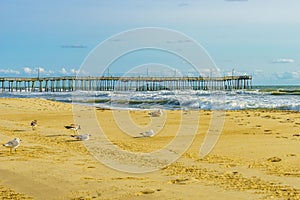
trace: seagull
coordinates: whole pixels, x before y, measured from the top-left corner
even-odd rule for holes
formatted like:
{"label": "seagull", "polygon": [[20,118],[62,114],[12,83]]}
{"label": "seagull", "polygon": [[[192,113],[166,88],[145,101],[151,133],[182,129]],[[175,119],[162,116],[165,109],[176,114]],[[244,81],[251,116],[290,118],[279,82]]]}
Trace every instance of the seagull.
{"label": "seagull", "polygon": [[78,131],[80,129],[81,129],[80,125],[75,124],[71,124],[63,127],[67,128],[65,129],[69,129],[74,131],[74,133]]}
{"label": "seagull", "polygon": [[17,148],[20,144],[20,141],[22,141],[18,138],[14,138],[14,139],[2,145],[9,148],[10,148],[10,153],[12,153],[12,149],[15,149],[15,153]]}
{"label": "seagull", "polygon": [[160,117],[163,113],[164,112],[160,109],[152,111],[151,110],[148,114],[152,117]]}
{"label": "seagull", "polygon": [[71,135],[71,137],[73,137],[78,140],[83,141],[89,140],[89,139],[91,135],[89,134],[82,134],[78,135]]}
{"label": "seagull", "polygon": [[149,131],[147,131],[139,133],[141,135],[143,136],[141,137],[150,137],[154,136],[154,132],[151,128]]}
{"label": "seagull", "polygon": [[32,130],[35,130],[37,125],[37,120],[33,120],[31,123]]}

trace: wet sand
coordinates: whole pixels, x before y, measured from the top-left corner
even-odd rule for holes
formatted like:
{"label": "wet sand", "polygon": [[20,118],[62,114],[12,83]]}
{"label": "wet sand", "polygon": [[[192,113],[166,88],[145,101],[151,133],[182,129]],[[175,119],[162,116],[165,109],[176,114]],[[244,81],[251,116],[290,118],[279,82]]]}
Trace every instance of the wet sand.
{"label": "wet sand", "polygon": [[[212,113],[208,111],[198,111],[200,116],[200,122],[190,120],[190,123],[199,123],[199,128],[191,146],[177,161],[155,172],[138,174],[121,172],[104,165],[92,156],[81,141],[75,141],[69,136],[75,133],[63,127],[74,122],[72,109],[73,105],[39,99],[4,99],[0,100],[0,143],[2,144],[16,137],[22,138],[22,142],[16,153],[11,154],[7,148],[0,146],[0,199],[149,199],[300,199],[300,113],[291,111],[259,110],[227,111],[225,115],[225,122],[223,131],[213,151],[207,156],[199,159],[199,150],[210,123]],[[189,112],[173,111],[165,111],[164,116],[166,120],[162,130],[152,138],[135,138],[125,134],[115,122],[114,114],[121,115],[123,111],[117,111],[97,109],[96,114],[100,125],[109,140],[116,145],[125,150],[133,152],[149,152],[160,149],[166,145],[173,139],[181,121],[182,115],[189,115]],[[151,120],[146,111],[130,111],[130,120],[142,128],[147,126]],[[32,130],[30,122],[35,119],[39,122],[36,130]],[[92,134],[91,143],[95,140]]]}

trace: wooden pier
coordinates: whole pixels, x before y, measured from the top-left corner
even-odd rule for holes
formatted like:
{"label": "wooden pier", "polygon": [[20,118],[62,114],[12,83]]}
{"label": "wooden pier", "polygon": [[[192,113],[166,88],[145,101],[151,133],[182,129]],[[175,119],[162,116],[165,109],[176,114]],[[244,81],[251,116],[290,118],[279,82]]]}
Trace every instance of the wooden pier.
{"label": "wooden pier", "polygon": [[78,90],[87,91],[146,91],[169,90],[227,90],[252,89],[252,76],[235,76],[213,77],[90,77],[75,77],[73,76],[61,77],[26,78],[22,77],[10,77],[0,78],[0,91],[5,92],[69,92]]}

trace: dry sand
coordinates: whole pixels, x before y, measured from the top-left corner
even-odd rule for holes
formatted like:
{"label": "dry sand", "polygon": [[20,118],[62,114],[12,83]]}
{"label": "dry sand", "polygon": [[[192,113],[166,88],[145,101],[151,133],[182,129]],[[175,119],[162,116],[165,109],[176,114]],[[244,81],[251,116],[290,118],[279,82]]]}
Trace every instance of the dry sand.
{"label": "dry sand", "polygon": [[[82,142],[74,142],[71,137],[72,131],[65,129],[64,125],[73,124],[72,105],[39,99],[0,99],[0,143],[2,144],[16,137],[23,139],[16,153],[10,154],[9,149],[1,146],[0,151],[0,199],[252,199],[300,199],[300,112],[264,110],[227,111],[223,132],[217,144],[211,153],[203,159],[199,159],[199,150],[211,120],[211,111],[199,111],[200,121],[196,137],[187,152],[182,155],[180,159],[158,171],[139,174],[126,173],[111,169],[100,162],[91,155]],[[115,122],[112,111],[98,109],[97,116],[101,127],[110,141],[123,149],[134,152],[149,152],[160,148],[169,143],[180,124],[180,115],[190,115],[179,111],[166,111],[164,115],[166,120],[163,130],[151,138],[134,138],[124,134]],[[130,111],[131,120],[140,126],[145,127],[151,120],[145,111]],[[33,131],[30,126],[30,122],[35,118],[38,122],[37,130]]]}

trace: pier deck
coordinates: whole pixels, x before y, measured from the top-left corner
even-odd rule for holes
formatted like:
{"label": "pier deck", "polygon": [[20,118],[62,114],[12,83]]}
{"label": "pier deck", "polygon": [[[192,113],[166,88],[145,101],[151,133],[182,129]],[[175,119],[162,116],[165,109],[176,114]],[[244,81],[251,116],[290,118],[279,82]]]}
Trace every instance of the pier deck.
{"label": "pier deck", "polygon": [[38,78],[16,77],[0,77],[0,89],[3,93],[4,91],[13,92],[23,91],[30,92],[61,92],[81,90],[86,91],[111,91],[115,90],[120,91],[130,91],[128,90],[140,91],[175,90],[227,90],[248,89],[252,89],[252,76],[244,75],[246,76],[235,76],[213,77],[112,77],[114,76],[108,77],[76,77],[72,76],[58,77],[42,77]]}

